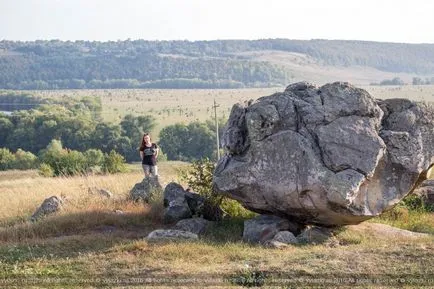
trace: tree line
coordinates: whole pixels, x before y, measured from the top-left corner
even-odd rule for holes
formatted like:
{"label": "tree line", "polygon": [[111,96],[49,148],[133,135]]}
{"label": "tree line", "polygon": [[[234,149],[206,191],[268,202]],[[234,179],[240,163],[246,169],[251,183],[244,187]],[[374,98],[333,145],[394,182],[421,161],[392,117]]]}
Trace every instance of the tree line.
{"label": "tree line", "polygon": [[[130,114],[123,117],[119,123],[103,122],[101,116],[101,101],[99,97],[94,97],[45,99],[23,94],[0,94],[0,107],[5,107],[10,104],[20,108],[32,105],[32,109],[21,109],[13,112],[9,115],[0,112],[0,149],[0,170],[13,169],[25,169],[43,166],[51,175],[71,174],[93,170],[95,166],[104,171],[111,171],[109,165],[117,156],[112,154],[118,154],[127,162],[139,161],[138,149],[144,132],[150,132],[156,125],[154,117],[147,115],[134,116]],[[159,134],[161,152],[159,159],[190,161],[196,160],[206,157],[214,159],[216,154],[216,139],[214,122],[195,122],[188,124],[177,124],[164,127]],[[224,124],[224,119],[219,119],[220,135]],[[69,169],[59,169],[65,166]],[[18,101],[8,103],[14,99]],[[55,152],[50,154],[46,150]]]}
{"label": "tree line", "polygon": [[60,41],[56,40],[23,42],[19,41],[0,41],[0,88],[16,89],[105,88],[232,88],[262,86],[287,85],[291,73],[281,66],[264,61],[252,61],[252,57],[243,52],[268,50],[294,52],[306,54],[324,64],[339,66],[366,66],[389,72],[402,72],[424,74],[434,74],[434,44],[426,44],[384,43],[361,41],[315,40],[264,39],[256,40],[175,41],[155,41],[135,40],[99,42],[95,41]]}

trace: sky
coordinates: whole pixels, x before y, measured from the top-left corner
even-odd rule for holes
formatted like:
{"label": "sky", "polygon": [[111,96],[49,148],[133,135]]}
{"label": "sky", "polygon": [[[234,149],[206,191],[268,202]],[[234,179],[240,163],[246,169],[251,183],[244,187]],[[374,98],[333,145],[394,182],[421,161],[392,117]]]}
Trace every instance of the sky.
{"label": "sky", "polygon": [[62,40],[82,40],[113,41],[130,39],[163,40],[180,40],[253,39],[285,38],[292,39],[331,39],[413,43],[434,43],[434,1],[423,0],[286,0],[61,0],[0,0],[0,40],[19,40],[24,41],[57,39]]}

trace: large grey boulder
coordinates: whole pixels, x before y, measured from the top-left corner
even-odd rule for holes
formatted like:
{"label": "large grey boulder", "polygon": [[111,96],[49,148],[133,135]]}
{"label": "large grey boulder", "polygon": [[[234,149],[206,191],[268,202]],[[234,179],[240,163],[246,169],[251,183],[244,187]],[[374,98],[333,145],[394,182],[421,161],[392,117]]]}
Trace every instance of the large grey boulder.
{"label": "large grey boulder", "polygon": [[55,196],[51,196],[43,201],[43,202],[40,206],[31,217],[29,221],[33,222],[37,221],[47,216],[55,213],[61,210],[63,201],[60,197]]}
{"label": "large grey boulder", "polygon": [[219,161],[215,171],[213,181],[216,191],[241,202],[246,208],[259,213],[278,215],[299,223],[331,226],[336,225],[355,224],[378,215],[392,207],[413,190],[423,179],[424,172],[434,163],[434,110],[431,105],[402,99],[376,100],[365,91],[346,83],[337,82],[319,87],[303,82],[288,86],[284,92],[263,97],[252,103],[234,105],[223,136],[223,143],[227,153]]}
{"label": "large grey boulder", "polygon": [[140,200],[145,202],[149,202],[150,198],[159,191],[162,191],[162,187],[159,181],[159,180],[158,176],[146,176],[142,181],[142,182],[135,184],[135,185],[131,190],[129,196],[133,201],[138,201]]}

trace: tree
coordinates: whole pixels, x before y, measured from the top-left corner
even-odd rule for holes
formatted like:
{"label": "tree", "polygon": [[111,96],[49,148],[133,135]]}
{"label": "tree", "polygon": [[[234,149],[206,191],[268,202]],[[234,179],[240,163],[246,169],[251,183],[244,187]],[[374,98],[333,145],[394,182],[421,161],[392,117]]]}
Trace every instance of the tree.
{"label": "tree", "polygon": [[168,126],[162,129],[160,133],[160,146],[167,156],[168,160],[178,160],[189,161],[198,160],[205,157],[211,158],[215,150],[215,134],[206,123],[197,122],[193,122],[187,125],[177,124]]}

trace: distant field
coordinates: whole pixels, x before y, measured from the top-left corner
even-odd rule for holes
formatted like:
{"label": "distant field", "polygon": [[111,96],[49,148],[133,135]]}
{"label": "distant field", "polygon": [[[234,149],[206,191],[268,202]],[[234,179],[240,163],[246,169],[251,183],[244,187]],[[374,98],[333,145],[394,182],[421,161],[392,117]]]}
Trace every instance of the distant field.
{"label": "distant field", "polygon": [[[117,122],[125,115],[129,113],[136,115],[145,114],[153,115],[156,119],[157,125],[153,132],[154,139],[158,139],[158,134],[163,127],[179,122],[188,123],[196,120],[200,121],[213,120],[214,116],[213,105],[214,98],[219,106],[217,109],[218,117],[227,119],[233,104],[283,91],[285,87],[278,87],[274,88],[238,89],[219,90],[201,89],[177,90],[169,89],[165,90],[157,89],[91,90],[66,90],[44,91],[32,91],[33,94],[48,97],[53,97],[66,95],[71,97],[88,96],[101,96],[103,105],[103,118],[107,121]],[[425,101],[434,102],[434,85],[418,86],[365,86],[361,87],[368,91],[376,98],[406,98],[418,101]]]}

